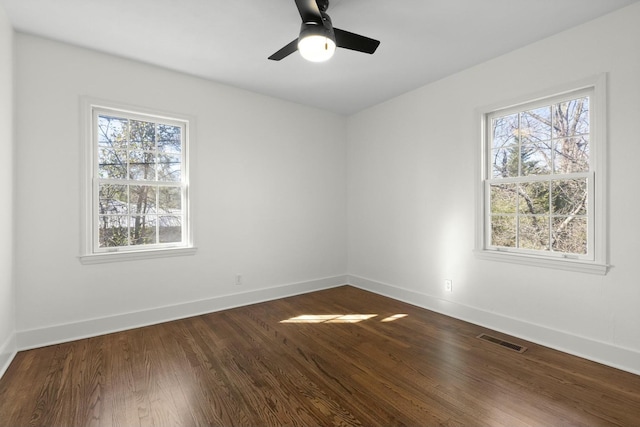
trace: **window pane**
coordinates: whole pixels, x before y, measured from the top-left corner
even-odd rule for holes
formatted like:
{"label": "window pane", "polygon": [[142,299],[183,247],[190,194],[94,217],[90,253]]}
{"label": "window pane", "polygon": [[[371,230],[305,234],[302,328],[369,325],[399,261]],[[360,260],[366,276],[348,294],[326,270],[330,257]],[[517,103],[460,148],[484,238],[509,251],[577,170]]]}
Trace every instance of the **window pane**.
{"label": "window pane", "polygon": [[589,98],[585,97],[561,103],[554,106],[553,126],[554,132],[554,137],[569,137],[587,134],[590,132],[589,114]]}
{"label": "window pane", "polygon": [[518,188],[519,202],[519,212],[529,214],[549,214],[549,182],[532,182],[530,183],[521,183]]}
{"label": "window pane", "polygon": [[99,189],[99,214],[126,214],[128,210],[127,195],[127,185],[122,185],[100,184]]}
{"label": "window pane", "polygon": [[165,153],[171,153],[180,154],[182,150],[181,142],[181,133],[182,129],[178,126],[162,125],[158,125],[158,151]]}
{"label": "window pane", "polygon": [[156,225],[157,219],[155,215],[136,215],[131,217],[131,228],[130,232],[131,240],[131,245],[137,245],[156,244]]}
{"label": "window pane", "polygon": [[97,164],[93,169],[90,183],[93,218],[91,236],[98,236],[92,247],[96,253],[107,252],[113,247],[132,248],[152,250],[156,247],[142,248],[140,246],[166,243],[171,246],[175,243],[186,244],[184,236],[188,235],[188,220],[186,212],[187,195],[182,181],[186,178],[186,140],[188,124],[182,120],[148,116],[98,107],[92,107],[94,121],[92,153]]}
{"label": "window pane", "polygon": [[554,172],[560,174],[576,173],[589,171],[589,137],[585,135],[579,137],[559,139],[554,142]]}
{"label": "window pane", "polygon": [[549,106],[535,109],[523,112],[520,116],[520,142],[522,143],[539,142],[551,140],[551,107]]}
{"label": "window pane", "polygon": [[558,215],[586,215],[587,211],[587,198],[588,194],[587,183],[587,178],[582,179],[562,180],[556,180],[552,182],[552,213]]}
{"label": "window pane", "polygon": [[107,148],[109,149],[98,149],[98,174],[100,178],[111,179],[126,179],[127,168],[126,165],[126,151]]}
{"label": "window pane", "polygon": [[[571,93],[553,95],[546,100],[538,99],[519,106],[509,106],[486,115],[486,136],[483,140],[482,153],[486,156],[483,179],[487,193],[483,196],[484,232],[490,229],[489,236],[480,236],[484,245],[507,249],[512,253],[530,254],[536,252],[541,256],[559,260],[562,254],[576,254],[581,261],[595,262],[603,259],[602,242],[590,242],[595,237],[588,234],[596,228],[601,236],[602,220],[591,215],[589,209],[594,207],[593,182],[587,181],[596,178],[600,184],[604,176],[592,174],[597,165],[591,155],[597,142],[591,133],[592,88],[584,88]],[[595,247],[598,252],[590,254]]]}
{"label": "window pane", "polygon": [[131,213],[156,213],[156,188],[152,186],[130,186],[130,203],[129,207]]}
{"label": "window pane", "polygon": [[551,172],[552,158],[551,141],[544,142],[534,143],[522,145],[521,149],[521,176],[536,175],[548,174]]}
{"label": "window pane", "polygon": [[180,216],[159,216],[159,243],[173,243],[182,241],[182,220]]}
{"label": "window pane", "polygon": [[583,217],[557,217],[553,219],[553,250],[560,252],[578,254],[587,254],[587,219]]}
{"label": "window pane", "polygon": [[158,181],[164,181],[177,182],[181,180],[181,160],[182,160],[180,155],[163,154],[159,156],[158,171]]}
{"label": "window pane", "polygon": [[128,216],[100,216],[99,221],[99,247],[109,247],[128,246],[128,228],[127,224],[128,220]]}
{"label": "window pane", "polygon": [[494,184],[490,186],[491,208],[491,213],[496,214],[515,213],[517,204],[517,184]]}
{"label": "window pane", "polygon": [[148,122],[134,120],[130,120],[130,148],[141,150],[155,150],[155,124]]}
{"label": "window pane", "polygon": [[518,114],[514,114],[492,119],[492,148],[495,149],[506,147],[518,143],[517,137],[518,133]]}
{"label": "window pane", "polygon": [[127,131],[128,127],[128,119],[99,115],[98,118],[98,125],[97,134],[99,147],[108,147],[116,149],[122,149],[126,148],[128,135]]}
{"label": "window pane", "polygon": [[129,151],[129,178],[135,180],[155,180],[155,155],[152,153],[140,151]]}
{"label": "window pane", "polygon": [[520,216],[519,225],[519,247],[525,249],[544,250],[542,251],[549,250],[549,216],[532,216],[525,215]]}
{"label": "window pane", "polygon": [[159,191],[159,209],[160,213],[181,213],[182,197],[182,189],[179,187],[160,187],[158,191]]}
{"label": "window pane", "polygon": [[516,218],[512,216],[491,216],[491,244],[495,246],[506,247],[516,247]]}
{"label": "window pane", "polygon": [[519,163],[518,159],[519,149],[518,145],[514,145],[509,147],[492,150],[492,162],[493,178],[500,178],[515,177],[519,176]]}

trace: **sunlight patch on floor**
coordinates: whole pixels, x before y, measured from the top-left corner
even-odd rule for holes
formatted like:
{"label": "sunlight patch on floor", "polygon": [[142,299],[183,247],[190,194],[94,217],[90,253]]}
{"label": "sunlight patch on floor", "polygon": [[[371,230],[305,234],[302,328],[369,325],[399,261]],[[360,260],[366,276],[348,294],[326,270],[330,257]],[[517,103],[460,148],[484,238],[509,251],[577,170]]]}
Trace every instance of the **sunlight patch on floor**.
{"label": "sunlight patch on floor", "polygon": [[408,316],[408,314],[396,314],[394,315],[393,315],[381,320],[381,322],[391,322]]}
{"label": "sunlight patch on floor", "polygon": [[281,321],[280,323],[356,323],[376,317],[378,314],[332,314],[330,315],[302,315]]}
{"label": "sunlight patch on floor", "polygon": [[[379,316],[376,314],[338,314],[316,315],[305,314],[280,321],[280,323],[356,323],[370,319]],[[390,322],[409,316],[406,314],[396,314],[380,320],[383,322]]]}

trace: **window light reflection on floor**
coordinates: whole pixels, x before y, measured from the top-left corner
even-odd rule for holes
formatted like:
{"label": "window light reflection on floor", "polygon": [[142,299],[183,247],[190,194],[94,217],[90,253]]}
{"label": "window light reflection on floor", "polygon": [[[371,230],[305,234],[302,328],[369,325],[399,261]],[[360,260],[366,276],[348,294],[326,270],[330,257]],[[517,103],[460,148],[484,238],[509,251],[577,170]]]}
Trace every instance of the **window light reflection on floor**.
{"label": "window light reflection on floor", "polygon": [[357,323],[377,316],[377,314],[350,314],[344,315],[327,321],[326,323]]}
{"label": "window light reflection on floor", "polygon": [[281,321],[280,323],[323,323],[329,320],[335,319],[343,315],[300,315],[302,316],[293,317],[289,319]]}
{"label": "window light reflection on floor", "polygon": [[396,314],[394,315],[393,315],[381,320],[381,322],[390,322],[409,316],[406,314]]}
{"label": "window light reflection on floor", "polygon": [[302,315],[281,321],[280,323],[357,323],[377,316],[377,314],[331,314],[329,315]]}
{"label": "window light reflection on floor", "polygon": [[[306,314],[280,321],[280,323],[356,323],[370,319],[379,316],[376,314],[339,314],[313,315]],[[407,316],[407,314],[397,314],[381,320],[383,322],[390,322]]]}

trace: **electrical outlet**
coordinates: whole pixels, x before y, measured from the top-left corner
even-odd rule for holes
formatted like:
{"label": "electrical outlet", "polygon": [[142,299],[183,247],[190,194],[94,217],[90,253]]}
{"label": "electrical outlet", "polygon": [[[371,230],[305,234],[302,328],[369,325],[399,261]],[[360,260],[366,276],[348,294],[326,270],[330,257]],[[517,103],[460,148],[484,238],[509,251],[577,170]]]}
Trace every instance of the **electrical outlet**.
{"label": "electrical outlet", "polygon": [[236,276],[236,280],[235,282],[236,286],[241,286],[242,284],[242,276],[241,274],[237,274]]}
{"label": "electrical outlet", "polygon": [[448,292],[452,292],[452,280],[450,279],[446,279],[445,282],[445,291]]}

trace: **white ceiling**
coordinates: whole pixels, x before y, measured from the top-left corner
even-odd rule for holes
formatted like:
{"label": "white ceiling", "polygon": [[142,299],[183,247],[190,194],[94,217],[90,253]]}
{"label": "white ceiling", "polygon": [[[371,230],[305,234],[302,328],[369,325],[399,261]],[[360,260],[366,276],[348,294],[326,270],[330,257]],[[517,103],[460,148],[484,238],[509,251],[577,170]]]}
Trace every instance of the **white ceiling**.
{"label": "white ceiling", "polygon": [[296,53],[279,62],[266,60],[268,56],[298,36],[300,18],[293,0],[0,0],[17,30],[137,60],[253,91],[342,114],[350,114],[543,38],[640,0],[332,0],[328,11],[335,27],[381,40],[381,44],[374,56],[342,49],[327,63],[307,63]]}

